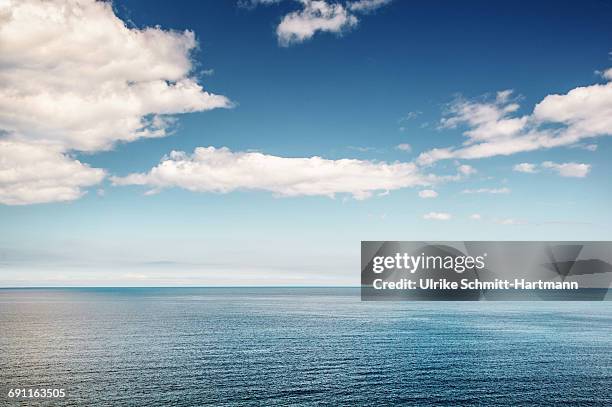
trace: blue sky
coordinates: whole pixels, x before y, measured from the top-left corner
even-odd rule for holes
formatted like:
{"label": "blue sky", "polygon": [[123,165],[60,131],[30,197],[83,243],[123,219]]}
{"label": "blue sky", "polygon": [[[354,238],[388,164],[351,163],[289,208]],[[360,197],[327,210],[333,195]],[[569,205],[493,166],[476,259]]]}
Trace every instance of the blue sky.
{"label": "blue sky", "polygon": [[[163,127],[165,137],[106,136],[121,129],[122,112],[91,111],[109,115],[109,124],[97,133],[98,145],[84,139],[98,131],[95,114],[88,125],[76,105],[65,105],[59,99],[81,71],[87,83],[71,93],[83,92],[84,112],[89,91],[104,99],[101,75],[78,67],[90,62],[62,49],[62,61],[74,62],[57,74],[50,51],[31,56],[16,44],[33,32],[0,32],[12,47],[5,68],[10,78],[38,81],[56,93],[57,107],[78,115],[80,120],[57,113],[49,121],[6,93],[0,99],[8,113],[0,116],[0,140],[9,140],[0,156],[7,161],[16,142],[54,153],[50,163],[80,160],[83,176],[67,195],[18,195],[31,186],[30,160],[11,164],[29,174],[28,182],[4,184],[0,175],[0,221],[0,285],[181,285],[358,284],[360,240],[610,240],[612,221],[609,210],[612,124],[605,119],[612,112],[608,78],[612,76],[612,5],[602,1],[566,2],[384,2],[366,12],[353,10],[350,2],[320,2],[348,22],[287,44],[280,42],[279,25],[292,13],[301,18],[309,3],[288,0],[265,4],[210,1],[188,2],[114,1],[110,10],[93,8],[79,20],[99,14],[110,21],[119,17],[136,37],[148,27],[164,36],[190,30],[198,43],[190,52],[170,51],[140,58],[146,49],[130,48],[135,62],[109,40],[100,57],[128,58],[125,66],[140,70],[111,80],[132,83],[132,76],[147,84],[158,63],[183,64],[181,76],[226,99],[189,99],[191,94],[178,94],[180,101],[155,100],[156,105],[137,117],[173,119]],[[543,144],[523,151],[472,158],[467,148],[523,119],[520,130],[499,137],[511,145],[533,135]],[[186,153],[169,164],[193,164],[195,148],[215,146],[202,173],[159,178],[150,173],[172,150]],[[292,174],[316,163],[316,179],[295,194]],[[77,24],[74,32],[57,34],[64,44],[101,40]],[[376,188],[376,178],[355,190],[342,188],[379,171],[390,188]],[[262,153],[251,158],[269,170],[242,169],[239,154]],[[309,159],[315,155],[331,161],[321,163],[289,161],[279,170],[274,157]],[[449,149],[449,157],[426,162],[422,155],[436,149]],[[355,171],[350,180],[330,181],[328,171]],[[576,104],[572,91],[582,86],[589,102]],[[502,116],[476,123],[480,109]],[[222,178],[223,188],[210,185],[211,171]],[[168,39],[168,47],[185,45],[189,38]],[[436,198],[420,198],[419,191],[435,190]],[[39,57],[34,73],[21,68]],[[414,165],[416,176],[393,163]],[[348,167],[336,167],[341,159],[355,159]],[[56,50],[38,39],[35,48]],[[573,139],[548,149],[563,136]],[[391,164],[389,180],[380,165]],[[172,85],[176,78],[156,77]],[[25,85],[10,85],[24,94]],[[1,176],[12,168],[0,165]],[[514,90],[505,96],[496,92]]]}

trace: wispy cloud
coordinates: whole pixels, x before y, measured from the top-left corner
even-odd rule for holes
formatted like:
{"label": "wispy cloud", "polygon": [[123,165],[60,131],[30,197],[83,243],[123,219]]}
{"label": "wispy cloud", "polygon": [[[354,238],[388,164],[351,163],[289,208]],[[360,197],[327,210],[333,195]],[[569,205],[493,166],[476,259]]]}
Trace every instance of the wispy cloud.
{"label": "wispy cloud", "polygon": [[490,188],[468,189],[464,189],[461,193],[468,194],[508,194],[512,191],[509,188],[505,187],[501,188]]}
{"label": "wispy cloud", "polygon": [[393,1],[391,0],[358,0],[347,4],[347,6],[351,11],[356,12],[366,13],[371,12],[379,8],[389,4]]}
{"label": "wispy cloud", "polygon": [[537,166],[536,164],[530,163],[519,163],[521,164],[517,164],[513,167],[513,171],[525,173],[535,173],[538,171]]}
{"label": "wispy cloud", "polygon": [[500,225],[524,225],[528,224],[528,222],[524,220],[517,219],[511,218],[504,218],[500,219],[495,219],[494,222]]}
{"label": "wispy cloud", "polygon": [[539,165],[531,163],[521,163],[514,166],[513,170],[518,172],[529,173],[535,173],[539,172],[539,168],[551,170],[559,174],[560,176],[567,177],[583,178],[587,176],[591,169],[591,165],[589,164],[571,162],[565,163],[558,163],[547,161]]}
{"label": "wispy cloud", "polygon": [[457,168],[459,172],[460,173],[467,176],[477,173],[477,170],[473,167],[469,165],[463,164],[464,165],[459,165]]}
{"label": "wispy cloud", "polygon": [[398,123],[401,124],[405,122],[410,121],[416,118],[422,114],[422,112],[420,111],[411,111],[409,112],[398,120]]}
{"label": "wispy cloud", "polygon": [[603,71],[596,71],[596,73],[600,74],[602,78],[606,79],[607,80],[612,80],[612,68],[610,68]]}
{"label": "wispy cloud", "polygon": [[589,144],[584,144],[580,143],[582,144],[576,144],[568,147],[578,149],[580,149],[593,152],[597,151],[598,147],[598,145],[593,143]]}
{"label": "wispy cloud", "polygon": [[418,192],[418,196],[421,198],[425,199],[429,199],[438,197],[438,193],[434,190],[429,189],[425,190],[422,190]]}
{"label": "wispy cloud", "polygon": [[285,0],[238,0],[237,4],[239,7],[248,8],[253,8],[260,5],[265,6],[273,5],[276,4],[280,3]]}
{"label": "wispy cloud", "polygon": [[467,140],[459,147],[435,148],[421,154],[418,160],[421,165],[429,165],[439,160],[452,159],[476,159],[574,145],[586,139],[608,135],[612,135],[612,84],[611,79],[607,74],[603,77],[609,82],[574,88],[565,94],[556,94],[548,95],[538,103],[530,114],[518,115],[520,107],[511,90],[499,91],[493,101],[478,101],[458,99],[450,105],[448,114],[440,123],[440,128],[454,128],[465,127],[463,133]]}
{"label": "wispy cloud", "polygon": [[444,221],[449,220],[452,218],[451,214],[443,212],[430,212],[424,215],[423,214],[423,219],[429,220],[433,220]]}
{"label": "wispy cloud", "polygon": [[347,148],[351,150],[353,150],[361,152],[379,152],[380,150],[374,147],[364,146],[348,146]]}
{"label": "wispy cloud", "polygon": [[398,144],[395,148],[398,150],[400,150],[406,152],[411,152],[412,150],[412,148],[410,144],[404,143],[400,143],[402,144]]}

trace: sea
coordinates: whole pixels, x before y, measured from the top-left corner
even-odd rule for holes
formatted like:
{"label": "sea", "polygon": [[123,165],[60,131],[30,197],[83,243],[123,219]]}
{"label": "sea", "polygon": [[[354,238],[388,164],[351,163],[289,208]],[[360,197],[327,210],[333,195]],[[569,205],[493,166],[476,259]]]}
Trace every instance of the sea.
{"label": "sea", "polygon": [[[359,288],[278,288],[90,288],[0,289],[0,405],[51,406],[377,406],[405,405],[424,406],[502,405],[519,406],[612,406],[612,302],[524,302],[449,302],[407,301],[361,302]],[[64,389],[65,397],[51,398],[7,397],[11,389]]]}

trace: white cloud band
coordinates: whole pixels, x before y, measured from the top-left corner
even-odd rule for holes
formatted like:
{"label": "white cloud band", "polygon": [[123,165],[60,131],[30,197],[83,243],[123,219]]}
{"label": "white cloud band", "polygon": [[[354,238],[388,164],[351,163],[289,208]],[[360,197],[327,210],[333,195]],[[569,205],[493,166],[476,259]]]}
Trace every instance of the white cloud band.
{"label": "white cloud band", "polygon": [[198,147],[191,156],[183,152],[173,152],[147,173],[131,174],[125,177],[114,177],[113,182],[117,185],[147,185],[155,190],[170,187],[179,187],[192,191],[225,193],[238,189],[252,189],[269,191],[279,196],[324,196],[333,197],[337,194],[349,194],[358,199],[368,198],[376,191],[387,191],[409,187],[430,185],[439,179],[435,176],[422,174],[414,163],[390,163],[351,159],[330,160],[319,157],[299,158],[286,158],[254,152],[233,152],[226,148]]}

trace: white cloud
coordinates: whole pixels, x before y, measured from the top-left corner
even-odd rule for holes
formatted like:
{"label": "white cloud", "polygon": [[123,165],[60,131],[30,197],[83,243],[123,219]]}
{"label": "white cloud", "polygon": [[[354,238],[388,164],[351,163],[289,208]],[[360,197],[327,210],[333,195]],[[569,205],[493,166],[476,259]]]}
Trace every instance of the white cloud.
{"label": "white cloud", "polygon": [[470,219],[475,220],[481,220],[482,218],[480,214],[476,213],[475,213],[471,215],[470,214]]}
{"label": "white cloud", "polygon": [[358,199],[368,198],[376,191],[388,191],[406,187],[425,186],[444,179],[435,176],[422,174],[414,163],[390,163],[351,159],[328,160],[320,157],[300,158],[286,158],[255,152],[233,152],[226,148],[197,147],[192,155],[181,152],[173,151],[156,166],[146,173],[131,174],[125,177],[116,177],[112,178],[114,185],[147,185],[154,191],[170,187],[180,187],[191,191],[227,193],[239,189],[250,189],[270,191],[278,196],[324,196],[333,197],[337,194],[349,194]]}
{"label": "white cloud", "polygon": [[448,213],[440,212],[430,212],[424,215],[423,214],[423,218],[427,220],[440,220],[444,221],[446,220],[450,220],[452,216]]}
{"label": "white cloud", "polygon": [[527,223],[526,221],[522,220],[515,219],[511,218],[506,218],[504,219],[497,219],[496,218],[495,223],[502,225],[526,225]]}
{"label": "white cloud", "polygon": [[522,163],[518,164],[513,167],[513,171],[527,173],[533,173],[537,172],[537,166],[536,164],[528,163]]}
{"label": "white cloud", "polygon": [[467,175],[471,175],[476,173],[477,171],[476,169],[469,165],[464,165],[466,164],[458,166],[458,169],[459,173],[460,173],[467,176]]}
{"label": "white cloud", "polygon": [[375,148],[376,147],[362,146],[348,146],[347,149],[358,151],[363,153],[368,152],[380,152],[382,151]]}
{"label": "white cloud", "polygon": [[453,158],[454,157],[453,153],[450,148],[434,148],[434,149],[424,152],[419,155],[416,162],[420,165],[425,166],[431,165],[437,161]]}
{"label": "white cloud", "polygon": [[403,151],[408,152],[412,151],[412,149],[411,145],[406,143],[403,143],[396,146],[396,149]]}
{"label": "white cloud", "polygon": [[[571,162],[565,163],[556,163],[549,161],[541,163],[541,168],[553,170],[563,177],[573,177],[584,178],[590,171],[592,165],[588,164]],[[512,170],[526,173],[534,173],[538,172],[538,165],[530,163],[522,163],[514,166]]]}
{"label": "white cloud", "polygon": [[421,154],[417,162],[422,165],[429,165],[439,160],[450,159],[475,159],[564,146],[572,146],[584,139],[601,136],[612,135],[612,82],[574,88],[565,94],[549,95],[536,105],[531,114],[521,116],[516,114],[519,108],[518,104],[512,100],[510,91],[498,92],[496,99],[488,102],[457,100],[450,106],[448,116],[442,119],[440,127],[449,128],[467,127],[463,133],[467,138],[462,147],[436,148]]}
{"label": "white cloud", "polygon": [[570,162],[568,163],[561,163],[561,164],[548,161],[542,163],[542,167],[554,170],[561,176],[566,177],[576,177],[581,178],[585,177],[589,172],[592,166],[588,164]]}
{"label": "white cloud", "polygon": [[351,11],[358,12],[367,13],[375,10],[390,3],[393,0],[358,0],[351,3],[348,3],[347,6]]}
{"label": "white cloud", "polygon": [[425,190],[423,190],[418,192],[418,196],[421,198],[427,199],[430,198],[435,198],[439,195],[438,194],[436,191],[429,189]]}
{"label": "white cloud", "polygon": [[608,135],[612,133],[612,82],[576,88],[563,95],[548,95],[534,107],[534,119],[539,122],[558,123],[567,126],[562,136],[570,140],[577,141],[583,138],[601,135]]}
{"label": "white cloud", "polygon": [[[302,9],[287,14],[282,19],[276,30],[277,38],[280,45],[285,47],[311,39],[318,32],[341,33],[357,25],[359,20],[355,14],[367,14],[391,2],[393,0],[361,0],[349,2],[344,5],[338,2],[329,2],[325,0],[298,0],[302,5]],[[254,6],[258,4],[273,4],[279,2],[275,0],[251,0],[250,5]]]}
{"label": "white cloud", "polygon": [[301,10],[292,12],[284,16],[277,28],[276,32],[279,44],[285,46],[303,42],[313,37],[315,33],[319,31],[336,33],[340,33],[358,24],[358,18],[349,13],[345,7],[338,3],[328,3],[322,0],[301,0],[303,7]]}
{"label": "white cloud", "polygon": [[207,110],[231,105],[226,97],[205,92],[190,74],[192,67],[190,55],[197,45],[193,31],[166,31],[158,27],[141,29],[129,28],[114,14],[111,3],[91,0],[59,1],[10,0],[0,3],[0,54],[2,58],[0,73],[0,128],[11,137],[23,140],[56,144],[65,150],[97,151],[111,148],[116,141],[131,141],[145,137],[163,137],[170,122],[164,115]]}
{"label": "white cloud", "polygon": [[509,188],[505,187],[501,188],[491,188],[469,189],[464,189],[461,193],[468,194],[480,194],[484,193],[493,194],[508,194],[512,191]]}
{"label": "white cloud", "polygon": [[[110,2],[87,0],[0,1],[0,133],[0,155],[4,172],[1,201],[7,205],[71,200],[83,195],[81,188],[94,184],[102,178],[103,170],[93,169],[71,158],[71,151],[93,152],[110,149],[116,142],[128,142],[141,138],[164,137],[173,122],[173,114],[199,111],[232,106],[226,97],[205,92],[192,75],[191,52],[198,46],[193,31],[169,31],[158,28],[128,28],[114,13]],[[10,177],[6,174],[8,161],[17,169]],[[72,177],[65,174],[74,170]]]}
{"label": "white cloud", "polygon": [[605,79],[612,81],[612,68],[610,68],[602,72],[602,77]]}
{"label": "white cloud", "polygon": [[19,205],[74,200],[79,198],[85,193],[82,189],[99,183],[105,177],[105,172],[101,169],[92,168],[66,155],[57,147],[5,140],[0,140],[0,203],[10,205]]}

